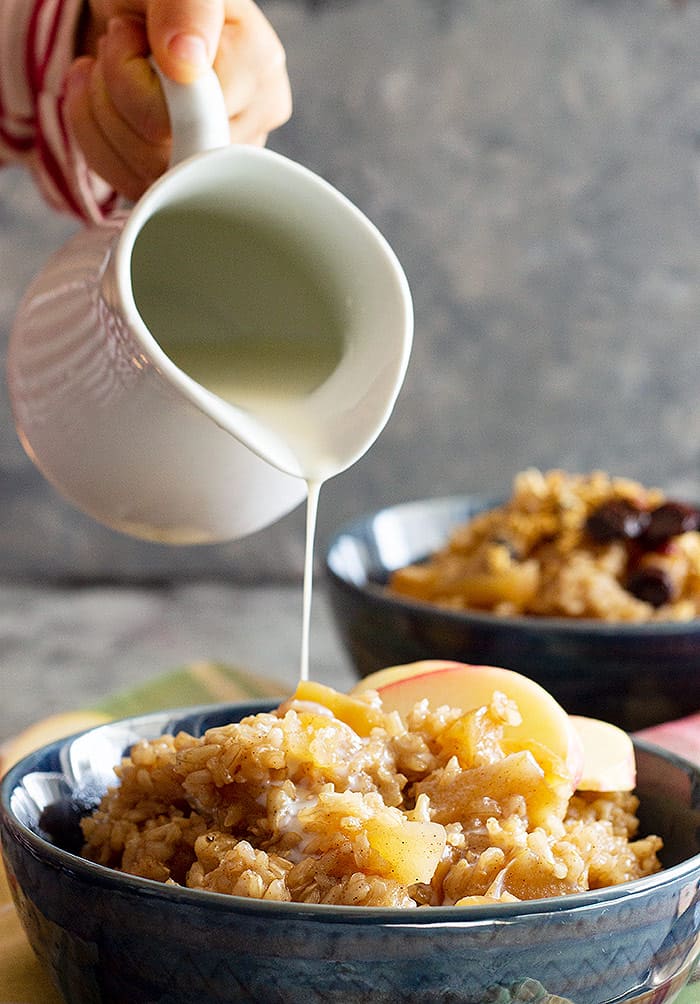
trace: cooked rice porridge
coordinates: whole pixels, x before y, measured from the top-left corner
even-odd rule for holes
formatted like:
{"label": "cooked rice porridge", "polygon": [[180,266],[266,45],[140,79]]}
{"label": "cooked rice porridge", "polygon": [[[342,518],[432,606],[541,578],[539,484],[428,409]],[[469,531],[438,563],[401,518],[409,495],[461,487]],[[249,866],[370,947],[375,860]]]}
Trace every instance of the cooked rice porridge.
{"label": "cooked rice porridge", "polygon": [[350,697],[319,685],[301,686],[294,697],[274,711],[208,730],[200,739],[184,733],[137,743],[116,769],[119,782],[83,822],[85,857],[132,874],[194,888],[278,901],[404,907],[504,902],[562,895],[624,882],[658,871],[661,840],[655,836],[638,837],[637,799],[632,793],[571,793],[566,765],[536,741],[517,746],[503,737],[507,726],[520,720],[516,705],[496,691],[489,705],[466,713],[445,707],[432,711],[424,700],[404,719],[396,712],[387,713],[376,690]]}
{"label": "cooked rice porridge", "polygon": [[516,475],[511,497],[503,506],[478,514],[466,524],[456,528],[444,548],[424,562],[397,570],[390,579],[389,589],[396,594],[458,610],[476,609],[503,615],[528,615],[599,619],[620,622],[663,620],[685,621],[700,616],[700,513],[694,507],[667,499],[658,488],[646,488],[634,481],[597,472],[586,475],[572,475],[556,470],[545,473],[532,469]]}

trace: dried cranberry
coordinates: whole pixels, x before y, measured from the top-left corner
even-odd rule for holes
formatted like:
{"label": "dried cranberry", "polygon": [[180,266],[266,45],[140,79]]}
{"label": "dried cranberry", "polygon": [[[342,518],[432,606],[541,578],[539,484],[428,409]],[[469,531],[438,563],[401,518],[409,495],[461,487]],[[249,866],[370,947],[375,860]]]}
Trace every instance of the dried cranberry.
{"label": "dried cranberry", "polygon": [[653,548],[673,537],[686,532],[700,529],[700,512],[691,506],[678,502],[666,502],[650,513],[649,522],[644,532],[644,542]]}
{"label": "dried cranberry", "polygon": [[602,504],[588,516],[585,526],[586,531],[591,538],[598,543],[607,543],[617,540],[631,540],[636,539],[644,533],[649,519],[649,514],[625,499],[613,499]]}
{"label": "dried cranberry", "polygon": [[663,569],[651,566],[638,569],[632,573],[627,582],[627,590],[639,599],[656,608],[660,607],[671,600],[673,592],[673,585],[669,576]]}

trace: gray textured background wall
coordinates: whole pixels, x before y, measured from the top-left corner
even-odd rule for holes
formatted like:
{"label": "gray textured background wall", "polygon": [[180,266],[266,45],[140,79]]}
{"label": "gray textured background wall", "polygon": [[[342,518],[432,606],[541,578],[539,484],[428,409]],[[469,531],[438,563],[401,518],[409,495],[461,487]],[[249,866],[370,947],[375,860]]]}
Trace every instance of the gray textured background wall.
{"label": "gray textured background wall", "polygon": [[[530,464],[582,470],[601,467],[700,498],[700,210],[700,3],[651,0],[269,0],[262,4],[286,45],[296,105],[292,121],[272,137],[269,145],[320,172],[355,201],[383,229],[406,268],[415,300],[416,340],[410,370],[395,413],[380,440],[362,462],[327,486],[321,500],[319,555],[337,523],[377,505],[434,494],[507,490],[514,472]],[[240,582],[298,577],[302,562],[303,514],[300,510],[248,540],[218,547],[175,549],[136,542],[102,528],[66,505],[32,468],[15,437],[5,387],[0,388],[0,574],[3,578],[156,580],[162,577],[221,576]],[[11,320],[25,285],[75,226],[45,209],[28,178],[14,168],[0,171],[0,357],[4,358]]]}

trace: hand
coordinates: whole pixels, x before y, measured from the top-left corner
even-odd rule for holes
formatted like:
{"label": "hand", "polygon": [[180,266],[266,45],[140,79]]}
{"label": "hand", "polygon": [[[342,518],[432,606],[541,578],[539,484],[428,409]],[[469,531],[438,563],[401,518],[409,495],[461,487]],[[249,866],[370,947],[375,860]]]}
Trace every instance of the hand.
{"label": "hand", "polygon": [[91,0],[83,37],[84,55],[73,64],[68,74],[65,107],[68,123],[85,156],[87,165],[126,198],[135,201],[168,166],[170,147],[170,125],[161,86],[147,58],[152,52],[161,70],[177,82],[188,83],[212,64],[219,78],[228,110],[232,143],[264,144],[270,131],[286,121],[291,113],[291,97],[284,50],[272,27],[253,0]]}

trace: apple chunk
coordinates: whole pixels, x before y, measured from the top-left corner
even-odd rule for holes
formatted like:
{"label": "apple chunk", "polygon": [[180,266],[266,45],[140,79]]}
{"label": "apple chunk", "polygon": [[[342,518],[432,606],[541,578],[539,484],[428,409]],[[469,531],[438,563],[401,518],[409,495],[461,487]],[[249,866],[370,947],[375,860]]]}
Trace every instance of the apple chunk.
{"label": "apple chunk", "polygon": [[405,820],[398,824],[387,824],[386,820],[375,817],[366,820],[364,827],[370,846],[381,855],[386,863],[387,873],[398,881],[407,884],[418,882],[429,883],[442,857],[446,843],[446,829],[439,823]]}
{"label": "apple chunk", "polygon": [[457,708],[466,713],[490,703],[495,691],[500,691],[515,702],[522,719],[520,724],[506,727],[506,737],[515,743],[522,742],[524,747],[533,740],[546,747],[565,764],[571,777],[572,791],[578,784],[582,767],[582,747],[578,734],[572,726],[566,712],[548,692],[533,680],[513,671],[493,666],[477,666],[451,661],[429,660],[381,670],[363,679],[351,693],[357,693],[369,689],[378,691],[385,709],[407,715],[419,701],[427,699],[432,710],[445,705]]}
{"label": "apple chunk", "polygon": [[633,743],[629,736],[621,729],[607,722],[581,716],[570,716],[570,721],[581,741],[583,752],[583,770],[577,786],[580,790],[595,791],[632,791],[636,784],[636,764]]}

